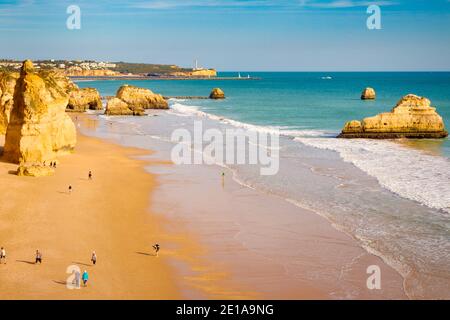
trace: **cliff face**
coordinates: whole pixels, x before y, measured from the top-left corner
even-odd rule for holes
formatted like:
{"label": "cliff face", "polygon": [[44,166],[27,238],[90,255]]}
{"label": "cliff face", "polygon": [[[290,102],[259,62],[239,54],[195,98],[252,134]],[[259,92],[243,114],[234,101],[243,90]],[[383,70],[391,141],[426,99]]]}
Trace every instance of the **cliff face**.
{"label": "cliff face", "polygon": [[122,75],[118,72],[106,69],[92,70],[85,70],[79,67],[71,67],[64,71],[66,76],[79,77],[108,77],[120,76]]}
{"label": "cliff face", "polygon": [[6,134],[6,129],[9,122],[10,116],[11,111],[13,106],[13,99],[16,82],[19,77],[19,73],[7,72],[5,73],[0,73],[0,135]]}
{"label": "cliff face", "polygon": [[28,173],[37,172],[48,174],[50,170],[37,170],[36,168],[43,167],[45,163],[56,160],[57,156],[71,152],[74,148],[76,141],[76,132],[75,125],[65,111],[69,98],[64,88],[59,86],[57,76],[53,73],[35,73],[32,62],[28,60],[24,63],[14,91],[14,101],[5,140],[4,155],[5,160],[20,164],[22,169],[18,172]]}
{"label": "cliff face", "polygon": [[83,112],[88,109],[93,110],[102,110],[103,107],[99,92],[94,88],[88,88],[78,89],[78,88],[70,91],[69,97],[69,101],[67,106],[67,110],[77,112]]}
{"label": "cliff face", "polygon": [[153,93],[151,90],[127,85],[123,85],[125,86],[120,87],[116,94],[116,97],[127,103],[132,110],[139,109],[168,109],[168,103],[161,95]]}
{"label": "cliff face", "polygon": [[445,137],[449,134],[445,130],[444,124],[442,119],[436,111],[436,108],[430,106],[430,100],[412,94],[408,94],[402,98],[392,110],[391,112],[382,113],[372,117],[365,118],[361,122],[354,120],[347,123],[339,136],[343,138],[441,138]]}

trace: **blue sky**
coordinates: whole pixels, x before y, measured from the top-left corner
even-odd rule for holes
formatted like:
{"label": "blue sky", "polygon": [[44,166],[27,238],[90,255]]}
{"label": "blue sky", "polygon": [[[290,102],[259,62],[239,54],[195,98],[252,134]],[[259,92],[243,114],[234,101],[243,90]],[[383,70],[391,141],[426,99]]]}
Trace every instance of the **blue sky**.
{"label": "blue sky", "polygon": [[[83,59],[176,64],[190,67],[196,57],[202,66],[235,71],[271,70],[276,71],[321,71],[450,70],[450,0],[396,0],[374,1],[344,0],[172,0],[113,1],[95,0],[48,1],[30,0],[16,1],[0,0],[0,57],[23,59],[28,58]],[[367,15],[366,10],[370,4],[378,4],[381,9],[382,30],[368,30],[366,26]],[[67,7],[73,3],[81,8],[81,30],[70,30],[66,29]]]}

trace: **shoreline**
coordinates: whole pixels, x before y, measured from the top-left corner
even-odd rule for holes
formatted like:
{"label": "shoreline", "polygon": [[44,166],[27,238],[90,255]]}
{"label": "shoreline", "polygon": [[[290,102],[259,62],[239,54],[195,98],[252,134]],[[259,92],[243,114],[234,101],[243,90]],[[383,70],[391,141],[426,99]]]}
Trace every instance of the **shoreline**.
{"label": "shoreline", "polygon": [[[232,287],[237,283],[259,293],[258,299],[342,299],[345,295],[344,288],[335,288],[331,290],[329,286],[334,282],[345,283],[357,291],[356,299],[378,299],[382,298],[399,299],[407,298],[403,289],[403,279],[400,274],[377,256],[369,253],[358,244],[357,240],[340,230],[337,230],[329,220],[312,211],[300,208],[276,196],[272,196],[241,186],[230,178],[226,178],[225,189],[215,182],[222,169],[215,166],[171,166],[167,168],[161,166],[156,168],[150,166],[149,171],[158,175],[162,183],[155,192],[155,199],[152,203],[158,212],[165,212],[171,221],[178,221],[194,235],[205,249],[208,261],[219,262],[230,274],[219,279],[226,287]],[[103,134],[99,131],[96,135],[123,145],[138,145],[140,140],[127,140],[133,133],[126,123],[104,121]],[[379,265],[382,270],[385,289],[378,292],[365,289],[367,276],[366,267],[372,264]],[[276,223],[272,227],[273,213],[279,211],[284,213],[283,222],[289,224],[292,234],[280,233]],[[201,277],[190,277],[194,285],[207,290],[212,289],[203,287],[208,280]],[[306,275],[317,272],[326,272],[316,281],[311,281]],[[156,148],[145,146],[155,151],[157,160],[166,158]],[[274,260],[270,254],[272,245],[268,239],[272,239],[274,252],[281,256]],[[255,224],[248,231],[246,225],[249,218]],[[257,275],[248,274],[249,268],[257,270]],[[203,197],[205,192],[209,193],[207,198]],[[298,256],[292,260],[294,252]],[[254,238],[257,234],[260,240]]]}

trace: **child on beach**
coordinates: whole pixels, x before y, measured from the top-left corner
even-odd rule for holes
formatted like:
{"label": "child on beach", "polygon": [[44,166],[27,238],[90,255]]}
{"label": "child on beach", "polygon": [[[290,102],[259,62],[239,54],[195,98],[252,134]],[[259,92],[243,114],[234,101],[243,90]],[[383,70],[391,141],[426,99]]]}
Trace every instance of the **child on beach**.
{"label": "child on beach", "polygon": [[83,284],[85,288],[87,286],[87,282],[89,278],[89,276],[86,270],[85,270],[82,276]]}
{"label": "child on beach", "polygon": [[156,253],[157,258],[158,257],[158,253],[160,249],[160,248],[159,244],[155,244],[154,246],[153,244],[153,247]]}
{"label": "child on beach", "polygon": [[2,247],[1,246],[0,253],[0,265],[2,262],[2,260],[5,260],[5,265],[6,263],[6,252],[4,248]]}
{"label": "child on beach", "polygon": [[42,262],[42,255],[40,251],[38,250],[36,250],[35,260],[35,264],[37,264],[39,262],[40,265]]}
{"label": "child on beach", "polygon": [[94,266],[96,264],[97,258],[95,251],[92,253],[92,255],[91,260]]}

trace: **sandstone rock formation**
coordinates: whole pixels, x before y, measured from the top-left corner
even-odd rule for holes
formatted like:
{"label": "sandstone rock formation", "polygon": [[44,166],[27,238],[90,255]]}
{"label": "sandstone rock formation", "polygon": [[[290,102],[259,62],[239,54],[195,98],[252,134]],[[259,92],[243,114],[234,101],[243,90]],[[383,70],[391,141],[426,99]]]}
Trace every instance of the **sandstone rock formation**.
{"label": "sandstone rock formation", "polygon": [[372,117],[365,118],[361,122],[354,120],[346,123],[342,132],[338,137],[343,138],[375,138],[379,139],[408,138],[445,138],[448,134],[445,129],[442,117],[437,113],[435,108],[430,106],[430,100],[412,94],[408,94],[402,98],[392,110],[391,112],[382,113]]}
{"label": "sandstone rock formation", "polygon": [[64,88],[59,87],[57,76],[51,72],[37,73],[34,69],[32,62],[28,60],[23,63],[20,76],[17,80],[14,92],[14,100],[9,123],[7,128],[3,155],[5,160],[20,164],[20,169],[18,173],[33,175],[48,174],[52,171],[38,169],[56,159],[58,155],[69,153],[74,149],[76,141],[76,132],[75,125],[65,111],[69,98]]}
{"label": "sandstone rock formation", "polygon": [[80,112],[84,112],[88,109],[93,110],[102,110],[103,107],[99,92],[93,88],[88,88],[78,89],[78,88],[70,91],[69,100],[67,107],[68,111]]}
{"label": "sandstone rock formation", "polygon": [[368,87],[364,89],[361,95],[361,99],[364,100],[372,100],[376,98],[376,94],[374,89],[369,87]]}
{"label": "sandstone rock formation", "polygon": [[16,82],[19,77],[19,73],[11,72],[0,73],[0,135],[6,134],[6,129],[9,122],[10,117],[10,113],[12,109],[13,105],[13,99]]}
{"label": "sandstone rock formation", "polygon": [[105,112],[106,115],[138,115],[136,116],[144,115],[144,109],[142,108],[130,108],[128,104],[122,100],[118,98],[115,97],[108,100]]}
{"label": "sandstone rock formation", "polygon": [[128,85],[124,85],[119,88],[115,96],[120,99],[129,105],[130,109],[134,110],[145,109],[168,109],[168,103],[161,95],[153,93],[151,90]]}
{"label": "sandstone rock formation", "polygon": [[214,88],[211,92],[209,98],[212,99],[225,99],[225,95],[223,91],[219,88]]}

